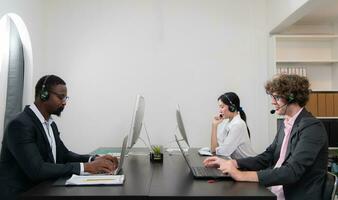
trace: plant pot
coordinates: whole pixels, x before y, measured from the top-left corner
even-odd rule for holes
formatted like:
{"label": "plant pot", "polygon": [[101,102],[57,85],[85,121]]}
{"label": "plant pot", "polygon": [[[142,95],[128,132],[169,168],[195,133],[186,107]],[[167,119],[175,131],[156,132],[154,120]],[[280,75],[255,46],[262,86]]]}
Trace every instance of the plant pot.
{"label": "plant pot", "polygon": [[150,161],[155,162],[163,162],[163,153],[157,154],[156,154],[152,152],[150,152]]}

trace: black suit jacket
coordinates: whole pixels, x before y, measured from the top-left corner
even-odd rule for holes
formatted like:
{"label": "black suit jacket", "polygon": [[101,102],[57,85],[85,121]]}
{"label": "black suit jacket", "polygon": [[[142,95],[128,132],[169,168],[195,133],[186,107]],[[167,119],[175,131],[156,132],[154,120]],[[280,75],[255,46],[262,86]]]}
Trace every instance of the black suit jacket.
{"label": "black suit jacket", "polygon": [[88,155],[79,155],[68,150],[60,138],[60,134],[55,123],[51,124],[55,138],[56,148],[56,163],[54,163],[51,149],[42,124],[32,110],[27,105],[22,113],[17,115],[8,125],[3,138],[0,160],[0,195],[1,199],[7,199],[14,198],[17,194],[27,190],[34,185],[42,181],[49,179],[55,179],[59,177],[80,173],[80,162],[87,162],[90,156]]}
{"label": "black suit jacket", "polygon": [[261,154],[255,157],[241,159],[236,161],[241,169],[242,168],[258,171],[258,178],[260,183],[266,186],[283,185],[285,200],[317,200],[321,199],[322,191],[324,184],[327,171],[328,155],[328,142],[326,130],[320,121],[316,119],[304,108],[295,121],[291,133],[284,163],[278,168],[273,168],[278,160],[284,136],[284,123],[280,128],[272,144]]}

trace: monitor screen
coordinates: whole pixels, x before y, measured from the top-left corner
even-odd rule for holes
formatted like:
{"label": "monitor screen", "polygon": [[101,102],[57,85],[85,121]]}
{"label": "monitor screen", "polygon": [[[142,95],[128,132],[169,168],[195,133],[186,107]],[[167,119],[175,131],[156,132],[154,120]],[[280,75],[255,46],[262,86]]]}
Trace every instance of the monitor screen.
{"label": "monitor screen", "polygon": [[181,113],[179,105],[177,105],[176,114],[177,125],[180,132],[183,138],[184,141],[185,139],[186,144],[190,147],[187,136],[183,122]]}
{"label": "monitor screen", "polygon": [[139,95],[137,95],[136,99],[136,103],[134,109],[131,125],[131,127],[128,138],[128,148],[131,149],[137,141],[138,137],[139,138],[142,126],[145,108],[145,101],[143,96]]}

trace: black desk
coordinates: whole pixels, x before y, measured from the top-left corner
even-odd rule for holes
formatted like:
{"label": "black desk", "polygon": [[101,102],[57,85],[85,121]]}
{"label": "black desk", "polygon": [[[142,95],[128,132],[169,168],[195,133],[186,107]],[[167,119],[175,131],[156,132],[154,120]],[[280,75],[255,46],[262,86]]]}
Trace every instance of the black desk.
{"label": "black desk", "polygon": [[[236,182],[231,179],[217,181],[213,183],[208,183],[208,180],[199,180],[193,179],[189,169],[180,152],[170,155],[165,153],[164,158],[163,165],[154,163],[152,166],[153,170],[153,175],[149,195],[151,199],[173,199],[174,196],[177,199],[248,199],[276,199],[276,197],[268,190],[264,187],[259,185],[258,183]],[[196,149],[189,152],[188,157],[194,166],[202,165],[202,161],[207,157],[198,156]]]}
{"label": "black desk", "polygon": [[[228,180],[217,181],[209,184],[207,180],[197,180],[193,179],[185,162],[181,154],[178,152],[170,155],[165,152],[163,163],[150,163],[148,155],[130,155],[125,158],[125,163],[123,169],[126,179],[123,186],[55,186],[53,181],[43,182],[20,196],[23,199],[114,199],[204,199],[277,199],[274,195],[264,187],[256,183],[236,182],[230,179]],[[189,156],[195,165],[202,165],[201,161],[205,158],[197,155],[196,149],[192,149],[189,153]]]}

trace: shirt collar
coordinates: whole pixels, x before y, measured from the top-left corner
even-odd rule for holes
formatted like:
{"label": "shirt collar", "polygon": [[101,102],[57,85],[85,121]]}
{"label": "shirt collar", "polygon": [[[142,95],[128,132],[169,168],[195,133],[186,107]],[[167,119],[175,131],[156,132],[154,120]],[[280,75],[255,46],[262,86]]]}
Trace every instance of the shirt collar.
{"label": "shirt collar", "polygon": [[41,123],[43,124],[47,122],[49,125],[52,124],[53,120],[53,118],[51,117],[46,121],[42,114],[41,113],[38,109],[35,104],[30,105],[29,107],[34,113],[38,118]]}
{"label": "shirt collar", "polygon": [[294,116],[288,119],[289,118],[285,118],[285,124],[286,122],[289,126],[293,126],[294,123],[297,118],[302,110],[303,110],[304,107],[302,107]]}
{"label": "shirt collar", "polygon": [[229,126],[230,126],[236,122],[240,119],[240,114],[238,114],[234,117],[233,118],[230,122],[229,120]]}

